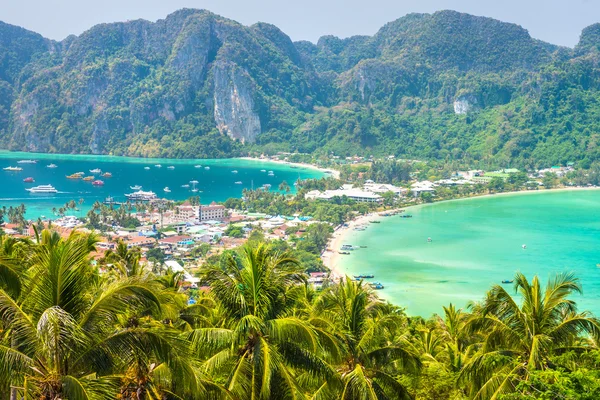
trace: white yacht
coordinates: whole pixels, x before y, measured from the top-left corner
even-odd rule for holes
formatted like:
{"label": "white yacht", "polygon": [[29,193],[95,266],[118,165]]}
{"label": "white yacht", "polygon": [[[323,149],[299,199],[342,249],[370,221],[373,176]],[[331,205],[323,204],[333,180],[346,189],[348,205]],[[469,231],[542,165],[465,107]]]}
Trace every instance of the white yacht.
{"label": "white yacht", "polygon": [[22,171],[22,168],[20,167],[16,167],[11,166],[3,168],[4,171]]}
{"label": "white yacht", "polygon": [[233,174],[237,174],[239,172],[237,170],[233,170],[231,171]]}
{"label": "white yacht", "polygon": [[242,181],[236,181],[235,184],[239,184],[238,185],[242,184]]}
{"label": "white yacht", "polygon": [[35,164],[38,162],[35,160],[20,160],[16,163],[21,164]]}
{"label": "white yacht", "polygon": [[206,170],[210,170],[210,167],[207,166],[203,168]]}
{"label": "white yacht", "polygon": [[134,190],[138,190],[142,189],[142,186],[140,185],[133,185],[135,186],[130,186],[130,189]]}
{"label": "white yacht", "polygon": [[170,187],[166,187],[162,190],[166,193],[170,193],[172,191],[168,188]]}
{"label": "white yacht", "polygon": [[155,166],[156,168],[160,168],[163,166],[160,164],[156,164]]}
{"label": "white yacht", "polygon": [[261,169],[260,172],[264,172],[263,173],[268,171],[264,170],[266,169]]}
{"label": "white yacht", "polygon": [[127,194],[124,195],[130,200],[143,201],[148,201],[156,199],[157,197],[155,193],[151,191],[141,191],[141,190],[133,193]]}
{"label": "white yacht", "polygon": [[272,171],[268,171],[268,176],[274,176],[274,172]]}
{"label": "white yacht", "polygon": [[58,190],[56,189],[51,185],[41,185],[34,187],[24,189],[32,193],[58,193]]}
{"label": "white yacht", "polygon": [[91,173],[94,174],[101,174],[102,172],[102,170],[98,168],[96,168],[88,171]]}
{"label": "white yacht", "polygon": [[57,165],[52,163],[46,166],[48,168],[54,169],[52,168],[57,168]]}
{"label": "white yacht", "polygon": [[150,167],[149,166],[145,166],[144,169],[146,170],[150,170]]}
{"label": "white yacht", "polygon": [[203,166],[199,165],[195,165],[194,168],[200,168]]}
{"label": "white yacht", "polygon": [[191,186],[188,184],[184,184],[180,186],[183,188],[188,188]]}
{"label": "white yacht", "polygon": [[173,166],[168,166],[167,169],[173,170],[176,168]]}

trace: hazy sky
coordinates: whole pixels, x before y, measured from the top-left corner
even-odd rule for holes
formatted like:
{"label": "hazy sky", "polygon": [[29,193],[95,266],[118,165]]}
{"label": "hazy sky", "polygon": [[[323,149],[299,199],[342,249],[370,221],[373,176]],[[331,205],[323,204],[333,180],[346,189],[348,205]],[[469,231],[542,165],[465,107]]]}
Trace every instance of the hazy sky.
{"label": "hazy sky", "polygon": [[35,31],[49,38],[60,40],[70,34],[78,34],[99,23],[141,18],[155,21],[180,8],[204,8],[247,25],[260,21],[275,24],[294,40],[309,40],[314,42],[322,35],[331,34],[342,37],[360,34],[373,34],[385,23],[412,12],[432,12],[443,9],[450,9],[494,18],[519,24],[528,30],[533,37],[553,43],[573,47],[577,42],[582,28],[600,21],[600,0],[345,0],[131,0],[0,0],[0,20]]}

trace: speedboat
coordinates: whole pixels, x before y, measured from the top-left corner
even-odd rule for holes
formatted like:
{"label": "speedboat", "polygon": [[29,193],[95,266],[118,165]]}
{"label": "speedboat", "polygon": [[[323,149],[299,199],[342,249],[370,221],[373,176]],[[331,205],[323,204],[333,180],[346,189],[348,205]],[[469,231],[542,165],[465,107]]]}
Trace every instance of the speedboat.
{"label": "speedboat", "polygon": [[502,280],[502,284],[510,284],[514,282],[514,280]]}
{"label": "speedboat", "polygon": [[264,172],[263,173],[268,171],[264,170],[266,169],[261,169],[260,172]]}
{"label": "speedboat", "polygon": [[86,176],[88,177],[84,177],[83,180],[84,181],[92,181],[96,178],[93,176]]}
{"label": "speedboat", "polygon": [[233,170],[231,171],[233,174],[237,174],[239,172],[237,170]]}
{"label": "speedboat", "polygon": [[527,247],[526,244],[523,244],[522,247],[524,249],[528,248]]}
{"label": "speedboat", "polygon": [[210,170],[210,167],[207,166],[203,168],[206,170]]}
{"label": "speedboat", "polygon": [[16,162],[19,164],[35,164],[38,162],[35,160],[20,160]]}
{"label": "speedboat", "polygon": [[199,183],[198,182],[197,180],[191,180],[190,183],[195,184]]}
{"label": "speedboat", "polygon": [[136,185],[134,186],[130,186],[130,189],[135,190],[139,190],[143,187],[140,185]]}
{"label": "speedboat", "polygon": [[28,183],[32,183],[34,182],[34,178],[32,177],[28,177],[24,179],[23,178],[23,182]]}
{"label": "speedboat", "polygon": [[194,168],[200,168],[203,166],[199,165],[195,165]]}
{"label": "speedboat", "polygon": [[103,171],[101,169],[97,168],[93,169],[88,171],[91,173],[95,174],[99,174]]}
{"label": "speedboat", "polygon": [[32,193],[58,193],[58,191],[51,185],[42,185],[34,187],[24,189]]}
{"label": "speedboat", "polygon": [[4,171],[22,171],[22,168],[20,167],[14,167],[11,166],[3,168]]}
{"label": "speedboat", "polygon": [[74,173],[76,174],[68,175],[65,177],[68,179],[81,179],[82,177],[82,175],[78,173]]}
{"label": "speedboat", "polygon": [[97,186],[102,186],[104,185],[104,181],[100,180],[96,180],[92,182],[92,185]]}
{"label": "speedboat", "polygon": [[195,193],[196,192],[198,192],[198,189],[194,188],[190,190]]}
{"label": "speedboat", "polygon": [[52,163],[46,166],[48,168],[57,168],[57,165]]}
{"label": "speedboat", "polygon": [[150,170],[150,168],[151,167],[147,166],[143,168],[146,170]]}
{"label": "speedboat", "polygon": [[168,188],[170,187],[165,187],[163,190],[164,192],[169,193],[172,191]]}
{"label": "speedboat", "polygon": [[160,164],[156,164],[155,166],[156,168],[160,168],[163,166]]}
{"label": "speedboat", "polygon": [[106,172],[102,174],[102,177],[108,178],[112,177],[112,174],[110,172]]}
{"label": "speedboat", "polygon": [[272,171],[268,171],[268,176],[274,176],[274,172]]}
{"label": "speedboat", "polygon": [[168,169],[172,170],[176,168],[173,166],[168,166],[167,169]]}
{"label": "speedboat", "polygon": [[236,181],[235,184],[242,184],[242,181]]}
{"label": "speedboat", "polygon": [[188,188],[191,186],[188,184],[184,184],[180,186],[183,188]]}
{"label": "speedboat", "polygon": [[374,278],[374,275],[370,274],[363,274],[359,275],[354,275],[354,278],[363,279],[370,279]]}

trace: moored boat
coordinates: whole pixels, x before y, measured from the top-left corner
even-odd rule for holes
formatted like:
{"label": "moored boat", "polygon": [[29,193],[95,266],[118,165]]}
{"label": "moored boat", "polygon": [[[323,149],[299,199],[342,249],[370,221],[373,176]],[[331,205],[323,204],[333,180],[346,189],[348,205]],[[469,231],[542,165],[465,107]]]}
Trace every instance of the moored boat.
{"label": "moored boat", "polygon": [[83,176],[78,173],[74,173],[76,174],[67,175],[66,178],[69,179],[81,179],[82,177]]}
{"label": "moored boat", "polygon": [[237,170],[233,170],[231,171],[233,174],[237,174],[239,172]]}
{"label": "moored boat", "polygon": [[175,169],[175,167],[171,165],[172,166],[169,166],[166,168],[172,170]]}
{"label": "moored boat", "polygon": [[514,282],[514,280],[502,280],[502,284],[510,284]]}
{"label": "moored boat", "polygon": [[113,175],[109,172],[106,172],[102,174],[102,177],[107,178],[113,177],[111,176]]}
{"label": "moored boat", "polygon": [[57,189],[56,189],[51,185],[41,185],[34,187],[24,189],[32,193],[47,193],[45,194],[54,193],[58,193]]}
{"label": "moored boat", "polygon": [[22,168],[20,167],[16,167],[11,166],[3,168],[4,171],[22,171]]}
{"label": "moored boat", "polygon": [[169,193],[172,191],[168,188],[170,187],[165,187],[163,190],[164,192]]}
{"label": "moored boat", "polygon": [[150,167],[149,166],[145,166],[144,169],[146,170],[150,170]]}
{"label": "moored boat", "polygon": [[89,170],[90,173],[96,174],[100,174],[102,172],[101,169],[97,168]]}
{"label": "moored boat", "polygon": [[200,168],[203,166],[199,165],[195,165],[194,168]]}
{"label": "moored boat", "polygon": [[19,164],[36,164],[37,162],[37,160],[33,160],[27,159],[29,160],[20,160],[16,162]]}
{"label": "moored boat", "polygon": [[100,180],[94,180],[92,183],[92,185],[97,186],[102,186],[104,185],[104,181]]}
{"label": "moored boat", "polygon": [[27,183],[31,183],[35,182],[33,177],[28,177],[24,179],[23,178],[23,182]]}
{"label": "moored boat", "polygon": [[52,163],[48,165],[47,164],[46,168],[52,168],[50,169],[54,168],[57,168],[57,165]]}
{"label": "moored boat", "polygon": [[130,189],[134,190],[138,190],[142,189],[142,186],[140,185],[133,185],[135,186],[130,186]]}
{"label": "moored boat", "polygon": [[140,191],[142,190],[133,193],[127,194],[124,195],[130,200],[145,201],[153,200],[157,198],[156,194],[154,192],[150,191]]}
{"label": "moored boat", "polygon": [[210,170],[210,167],[207,166],[203,168],[206,170]]}
{"label": "moored boat", "polygon": [[237,182],[233,182],[236,184],[242,184],[242,181],[235,181]]}
{"label": "moored boat", "polygon": [[96,178],[93,176],[86,176],[88,177],[84,177],[83,180],[83,181],[90,182],[94,180]]}
{"label": "moored boat", "polygon": [[362,274],[358,275],[354,275],[354,278],[363,279],[370,279],[374,278],[374,275],[372,274]]}

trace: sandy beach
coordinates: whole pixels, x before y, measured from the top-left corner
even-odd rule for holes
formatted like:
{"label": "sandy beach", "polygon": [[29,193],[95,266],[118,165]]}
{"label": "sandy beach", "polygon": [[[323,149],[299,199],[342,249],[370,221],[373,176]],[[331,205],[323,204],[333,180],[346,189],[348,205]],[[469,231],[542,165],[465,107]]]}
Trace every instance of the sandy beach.
{"label": "sandy beach", "polygon": [[327,249],[321,256],[324,265],[330,269],[331,271],[332,278],[336,279],[342,277],[347,274],[343,270],[340,262],[344,255],[339,254],[340,248],[344,244],[348,233],[352,231],[356,227],[370,223],[370,221],[377,220],[384,218],[381,214],[386,213],[398,212],[404,209],[399,208],[378,212],[376,212],[360,216],[347,223],[346,226],[339,226],[335,231],[327,247]]}
{"label": "sandy beach", "polygon": [[312,164],[304,163],[296,163],[280,160],[275,160],[259,158],[249,157],[240,157],[240,159],[261,162],[278,164],[282,165],[299,166],[297,167],[307,168],[320,171],[324,173],[329,174],[334,178],[339,179],[340,175],[339,171],[332,169],[328,169],[319,167]]}

